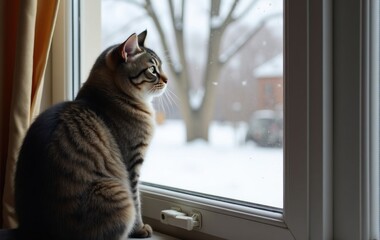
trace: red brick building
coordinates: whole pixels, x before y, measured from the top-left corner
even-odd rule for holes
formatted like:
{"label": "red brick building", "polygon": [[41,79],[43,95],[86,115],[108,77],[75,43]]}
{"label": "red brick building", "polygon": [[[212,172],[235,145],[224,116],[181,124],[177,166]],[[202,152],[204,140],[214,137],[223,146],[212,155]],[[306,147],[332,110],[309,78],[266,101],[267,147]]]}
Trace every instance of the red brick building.
{"label": "red brick building", "polygon": [[271,59],[255,69],[253,73],[256,79],[257,84],[256,93],[256,101],[257,110],[266,109],[277,110],[282,109],[283,103],[283,54],[280,54]]}

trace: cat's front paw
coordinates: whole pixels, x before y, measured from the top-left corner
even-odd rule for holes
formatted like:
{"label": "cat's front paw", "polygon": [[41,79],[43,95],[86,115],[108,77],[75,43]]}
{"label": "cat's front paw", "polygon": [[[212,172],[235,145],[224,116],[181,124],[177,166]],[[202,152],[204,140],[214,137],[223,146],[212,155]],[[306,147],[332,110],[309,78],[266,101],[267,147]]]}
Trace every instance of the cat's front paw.
{"label": "cat's front paw", "polygon": [[153,231],[150,225],[146,224],[142,224],[144,225],[139,229],[133,231],[130,235],[131,238],[148,238],[152,236],[153,232]]}

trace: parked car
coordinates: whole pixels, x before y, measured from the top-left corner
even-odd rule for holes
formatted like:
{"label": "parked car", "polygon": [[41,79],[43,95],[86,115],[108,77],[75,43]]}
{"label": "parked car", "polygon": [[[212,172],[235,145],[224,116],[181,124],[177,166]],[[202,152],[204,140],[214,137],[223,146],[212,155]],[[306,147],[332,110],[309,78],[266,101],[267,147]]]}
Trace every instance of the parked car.
{"label": "parked car", "polygon": [[251,140],[255,142],[260,146],[273,147],[281,147],[283,144],[283,120],[282,113],[277,112],[272,110],[258,110],[253,113],[248,124],[248,128],[246,136],[246,142]]}

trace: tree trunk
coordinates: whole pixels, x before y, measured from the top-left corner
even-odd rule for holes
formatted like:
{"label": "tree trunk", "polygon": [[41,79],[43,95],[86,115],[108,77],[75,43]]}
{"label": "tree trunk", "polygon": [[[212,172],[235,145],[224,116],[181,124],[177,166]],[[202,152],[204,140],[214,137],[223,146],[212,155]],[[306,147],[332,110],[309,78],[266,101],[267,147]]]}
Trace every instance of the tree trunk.
{"label": "tree trunk", "polygon": [[188,81],[177,81],[177,91],[178,97],[182,100],[179,102],[181,114],[185,122],[186,128],[186,138],[187,142],[192,141],[197,139],[201,139],[207,141],[209,140],[209,127],[211,122],[214,115],[214,110],[216,99],[216,92],[217,88],[214,84],[219,77],[219,70],[217,66],[210,67],[206,72],[208,81],[205,85],[205,94],[202,101],[201,105],[196,109],[191,105],[190,100]]}
{"label": "tree trunk", "polygon": [[186,126],[186,141],[188,142],[200,139],[207,141],[209,140],[209,128],[211,120],[206,118],[205,115],[200,113],[201,111],[197,110],[193,110],[190,115],[192,117],[184,119]]}
{"label": "tree trunk", "polygon": [[187,142],[199,139],[207,141],[209,140],[209,127],[213,117],[215,104],[216,100],[217,82],[219,79],[221,67],[218,57],[222,31],[211,30],[210,33],[208,53],[207,60],[208,64],[205,70],[203,78],[204,94],[200,107],[196,109],[191,106],[190,101],[191,96],[189,95],[190,88],[189,84],[192,76],[188,75],[187,68],[181,74],[177,75],[178,79],[177,83],[178,87],[178,93],[181,100],[180,107],[181,105],[181,112],[186,125],[186,138]]}
{"label": "tree trunk", "polygon": [[205,75],[207,80],[205,84],[205,94],[203,97],[201,105],[196,109],[193,108],[190,103],[190,98],[188,88],[180,87],[179,96],[181,100],[181,112],[186,125],[186,138],[187,142],[192,141],[197,139],[201,139],[207,141],[209,140],[209,127],[214,115],[214,109],[216,101],[216,97],[217,85],[214,85],[219,77],[220,68],[217,63],[215,66],[209,66],[206,71]]}
{"label": "tree trunk", "polygon": [[[202,139],[208,142],[208,130],[212,117],[212,111],[209,111],[206,115],[205,112],[206,107],[203,103],[198,109],[195,109],[191,106],[189,93],[188,86],[184,86],[180,83],[189,83],[186,81],[179,81],[177,90],[178,97],[181,99],[180,104],[180,111],[186,126],[186,141],[189,142],[198,139]],[[210,98],[210,96],[206,97],[206,98]]]}
{"label": "tree trunk", "polygon": [[[207,65],[203,77],[204,95],[200,106],[194,110],[195,106],[191,106],[191,99],[190,90],[191,86],[190,82],[194,76],[189,73],[186,59],[186,55],[184,43],[183,28],[182,30],[184,14],[183,11],[180,18],[176,18],[174,9],[174,5],[172,1],[169,1],[169,5],[171,14],[173,27],[175,31],[175,35],[179,57],[179,61],[181,65],[181,71],[176,71],[173,67],[172,69],[177,78],[176,85],[180,100],[180,109],[186,125],[186,139],[188,142],[198,139],[209,140],[209,128],[214,112],[217,82],[219,79],[219,73],[222,67],[219,61],[219,54],[221,39],[226,28],[227,24],[223,24],[220,28],[213,28],[211,22],[213,17],[217,17],[220,13],[220,0],[213,0],[210,13],[210,29],[208,42]],[[155,17],[155,24],[162,30],[156,15],[151,13],[151,16]],[[168,49],[168,46],[162,33],[161,36],[161,40],[165,43],[163,48]],[[232,8],[225,22],[230,22],[233,10]]]}

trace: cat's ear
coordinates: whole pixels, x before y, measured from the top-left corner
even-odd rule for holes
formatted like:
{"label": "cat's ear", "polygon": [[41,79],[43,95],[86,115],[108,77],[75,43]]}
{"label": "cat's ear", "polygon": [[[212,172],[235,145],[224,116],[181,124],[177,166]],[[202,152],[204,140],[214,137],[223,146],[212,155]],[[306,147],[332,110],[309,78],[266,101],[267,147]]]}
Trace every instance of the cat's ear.
{"label": "cat's ear", "polygon": [[118,49],[120,51],[120,55],[121,55],[124,61],[127,61],[127,57],[130,56],[132,56],[142,51],[139,47],[137,34],[133,33],[124,43],[122,43]]}
{"label": "cat's ear", "polygon": [[147,34],[147,30],[145,30],[139,34],[138,37],[138,42],[139,46],[145,47],[145,41]]}

